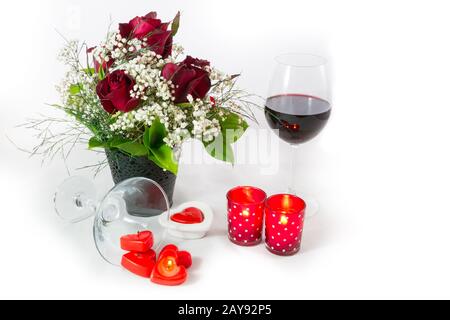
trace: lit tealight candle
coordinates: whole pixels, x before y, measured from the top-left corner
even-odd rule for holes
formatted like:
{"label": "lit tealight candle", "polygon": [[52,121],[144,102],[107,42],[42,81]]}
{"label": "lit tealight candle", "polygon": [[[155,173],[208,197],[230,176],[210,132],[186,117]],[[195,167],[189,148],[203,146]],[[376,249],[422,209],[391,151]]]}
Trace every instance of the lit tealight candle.
{"label": "lit tealight candle", "polygon": [[275,254],[285,256],[294,255],[300,251],[306,205],[304,201],[298,197],[291,195],[277,195],[268,199],[266,203],[266,245],[269,251]]}
{"label": "lit tealight candle", "polygon": [[239,187],[230,191],[227,196],[228,200],[228,221],[229,231],[228,235],[230,240],[237,245],[246,246],[253,246],[259,244],[262,240],[262,236],[264,212],[264,205],[266,198],[265,192],[260,189],[252,187]]}
{"label": "lit tealight candle", "polygon": [[280,219],[280,221],[281,225],[285,225],[284,226],[288,224],[289,222],[289,220],[287,216],[283,214]]}

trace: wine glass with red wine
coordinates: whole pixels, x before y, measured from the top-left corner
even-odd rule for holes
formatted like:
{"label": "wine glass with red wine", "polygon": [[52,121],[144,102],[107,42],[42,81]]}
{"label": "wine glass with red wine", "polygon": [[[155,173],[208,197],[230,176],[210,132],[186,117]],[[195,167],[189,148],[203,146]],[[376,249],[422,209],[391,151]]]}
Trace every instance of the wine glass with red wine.
{"label": "wine glass with red wine", "polygon": [[276,58],[277,65],[269,87],[269,94],[266,102],[265,115],[269,125],[281,139],[291,145],[292,155],[290,156],[291,168],[289,179],[289,193],[300,196],[308,203],[308,216],[314,215],[318,210],[318,203],[303,192],[299,192],[296,187],[297,175],[297,150],[300,145],[314,139],[324,128],[330,118],[332,108],[327,73],[327,63],[325,59],[319,56],[307,54],[285,54]]}

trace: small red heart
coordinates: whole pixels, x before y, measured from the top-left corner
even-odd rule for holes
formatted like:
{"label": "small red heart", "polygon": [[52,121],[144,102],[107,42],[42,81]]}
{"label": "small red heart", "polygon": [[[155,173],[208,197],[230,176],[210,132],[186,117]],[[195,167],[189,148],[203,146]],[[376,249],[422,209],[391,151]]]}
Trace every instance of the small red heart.
{"label": "small red heart", "polygon": [[150,278],[151,275],[156,263],[156,253],[152,250],[145,253],[130,252],[122,257],[122,261],[121,263],[124,268],[132,273],[145,278]]}
{"label": "small red heart", "polygon": [[192,257],[190,253],[186,251],[179,251],[178,254],[178,261],[177,259],[178,264],[183,266],[187,269],[189,269],[192,265],[193,264]]}
{"label": "small red heart", "polygon": [[203,213],[200,209],[196,208],[189,208],[185,209],[181,212],[173,215],[171,218],[172,221],[177,223],[184,224],[198,224],[203,222],[205,218]]}
{"label": "small red heart", "polygon": [[178,263],[178,252],[169,248],[164,250],[160,255],[158,261],[155,266],[151,275],[151,281],[156,284],[167,286],[177,286],[182,284],[186,281],[188,276],[187,273],[186,268]]}
{"label": "small red heart", "polygon": [[154,242],[153,235],[151,231],[143,231],[145,232],[140,232],[136,234],[123,236],[120,241],[121,241],[121,248],[126,251],[144,253],[149,251],[153,246]]}

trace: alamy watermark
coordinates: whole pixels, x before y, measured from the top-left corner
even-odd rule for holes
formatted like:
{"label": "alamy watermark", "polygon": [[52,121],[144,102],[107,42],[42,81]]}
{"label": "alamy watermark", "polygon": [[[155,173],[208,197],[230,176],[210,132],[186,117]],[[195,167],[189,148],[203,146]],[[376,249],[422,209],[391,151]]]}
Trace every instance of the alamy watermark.
{"label": "alamy watermark", "polygon": [[[201,146],[194,144],[185,144],[182,152],[181,163],[185,165],[212,165],[217,163],[216,159],[233,161],[235,165],[248,165],[257,166],[260,170],[260,175],[273,175],[277,174],[280,168],[280,161],[281,147],[280,139],[274,131],[266,129],[249,128],[243,136],[235,143],[235,138],[241,134],[231,130],[226,131],[225,138],[220,137],[216,139],[215,143],[208,146],[208,152]],[[216,155],[213,157],[209,154]]]}

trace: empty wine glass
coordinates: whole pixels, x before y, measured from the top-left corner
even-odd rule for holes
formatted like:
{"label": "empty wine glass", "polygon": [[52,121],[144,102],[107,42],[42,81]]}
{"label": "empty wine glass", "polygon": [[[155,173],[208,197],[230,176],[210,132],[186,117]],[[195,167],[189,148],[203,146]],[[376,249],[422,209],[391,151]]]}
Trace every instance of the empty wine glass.
{"label": "empty wine glass", "polygon": [[71,177],[61,185],[55,195],[55,210],[62,219],[70,223],[77,223],[95,215],[93,231],[95,244],[101,256],[108,262],[114,265],[120,265],[121,259],[124,253],[120,246],[120,240],[122,236],[149,230],[153,233],[156,250],[161,245],[166,235],[166,228],[159,221],[161,215],[168,212],[170,207],[167,195],[157,183],[149,179],[143,178],[132,178],[121,183],[112,188],[101,201],[98,201],[96,189],[92,181],[82,177]]}
{"label": "empty wine glass", "polygon": [[327,61],[319,56],[308,54],[285,54],[276,58],[277,66],[270,82],[268,98],[266,102],[265,115],[269,125],[283,141],[287,142],[291,147],[290,164],[288,193],[302,197],[307,203],[307,215],[311,216],[318,212],[318,203],[307,193],[297,189],[298,147],[302,144],[314,139],[325,127],[330,117],[332,108],[330,90],[328,83]]}

